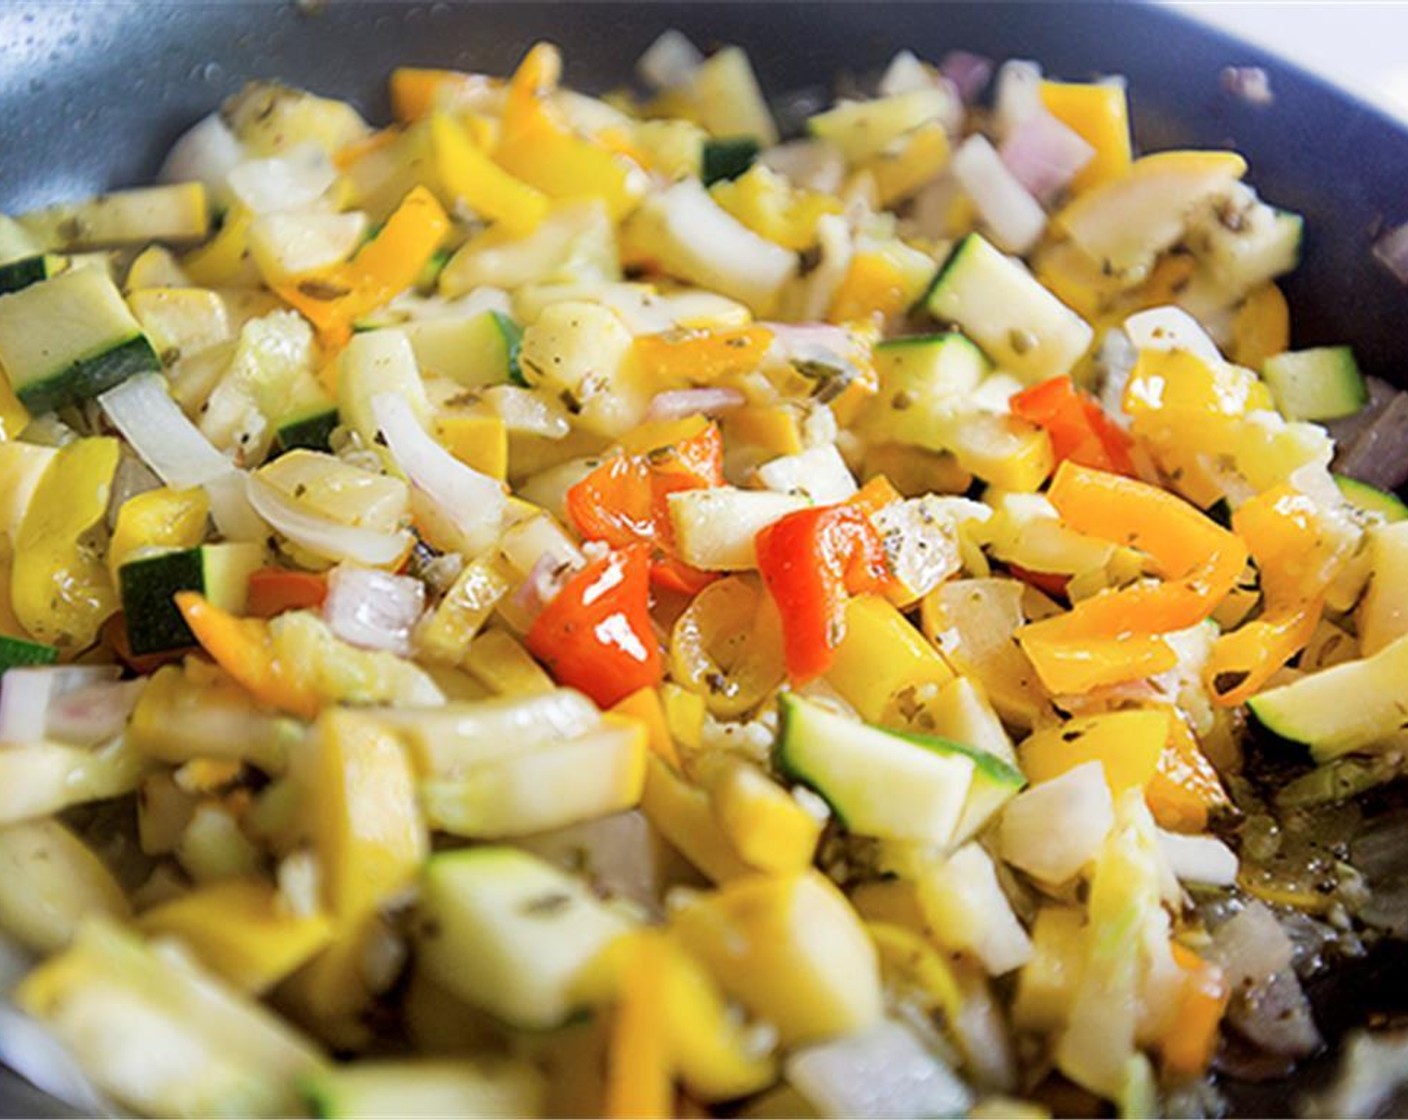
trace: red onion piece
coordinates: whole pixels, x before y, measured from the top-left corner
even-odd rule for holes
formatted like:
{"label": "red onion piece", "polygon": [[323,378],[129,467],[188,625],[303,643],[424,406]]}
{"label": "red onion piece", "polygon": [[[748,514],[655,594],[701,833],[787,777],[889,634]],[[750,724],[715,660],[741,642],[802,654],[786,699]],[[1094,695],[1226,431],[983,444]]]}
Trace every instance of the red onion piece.
{"label": "red onion piece", "polygon": [[986,87],[993,73],[993,61],[987,57],[961,50],[955,50],[946,53],[939,65],[940,73],[949,80],[964,103],[972,104]]}
{"label": "red onion piece", "polygon": [[1408,222],[1389,230],[1376,241],[1372,250],[1374,255],[1394,276],[1401,284],[1408,285]]}
{"label": "red onion piece", "polygon": [[46,719],[46,737],[62,742],[82,746],[96,746],[112,739],[121,733],[145,685],[145,680],[127,681],[99,681],[56,696],[51,700]]}
{"label": "red onion piece", "polygon": [[1048,112],[1035,113],[1017,123],[1001,142],[999,152],[1003,162],[1021,184],[1044,205],[1050,202],[1094,156],[1094,148],[1078,134]]}
{"label": "red onion piece", "polygon": [[1399,392],[1347,446],[1342,447],[1333,465],[1337,471],[1384,490],[1394,490],[1408,482],[1408,393]]}
{"label": "red onion piece", "polygon": [[576,569],[570,564],[565,565],[558,556],[545,552],[536,562],[521,584],[510,595],[511,604],[518,609],[527,620],[535,619],[560,591],[563,584]]}
{"label": "red onion piece", "polygon": [[1023,256],[1032,249],[1041,236],[1046,224],[1047,216],[1040,203],[1011,172],[986,137],[975,133],[967,138],[954,154],[951,165],[952,173],[975,204],[993,242],[1005,252]]}
{"label": "red onion piece", "polygon": [[387,650],[401,656],[407,656],[411,650],[411,632],[424,610],[424,587],[419,580],[366,568],[339,566],[329,574],[328,593],[322,608],[323,619],[338,638],[361,648]]}
{"label": "red onion piece", "polygon": [[682,419],[697,415],[714,415],[740,407],[746,403],[746,398],[737,390],[724,387],[705,387],[661,392],[653,398],[647,410],[645,418],[648,422]]}

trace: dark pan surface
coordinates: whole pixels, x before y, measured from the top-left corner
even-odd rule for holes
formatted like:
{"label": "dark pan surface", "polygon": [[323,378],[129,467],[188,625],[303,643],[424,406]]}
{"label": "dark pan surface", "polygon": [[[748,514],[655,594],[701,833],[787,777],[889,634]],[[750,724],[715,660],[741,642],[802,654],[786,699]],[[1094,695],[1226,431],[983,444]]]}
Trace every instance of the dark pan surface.
{"label": "dark pan surface", "polygon": [[[840,72],[862,73],[880,66],[901,46],[935,59],[951,48],[1039,60],[1050,75],[1071,79],[1116,72],[1128,76],[1136,140],[1143,149],[1235,146],[1251,163],[1250,179],[1267,200],[1305,214],[1308,233],[1303,265],[1288,283],[1297,346],[1352,341],[1365,368],[1403,386],[1408,380],[1408,293],[1371,259],[1369,247],[1384,225],[1408,221],[1408,132],[1344,94],[1252,48],[1161,10],[1134,3],[773,3],[409,3],[330,1],[314,14],[287,0],[236,3],[225,0],[0,0],[0,210],[12,212],[150,179],[173,138],[253,77],[274,78],[354,101],[373,122],[386,119],[385,79],[393,64],[414,64],[507,72],[536,39],[551,38],[565,50],[568,82],[599,92],[628,78],[635,59],[661,30],[678,26],[703,47],[734,42],[747,48],[770,95],[826,85]],[[1408,962],[1400,945],[1314,989],[1323,1023],[1334,1033],[1375,1012],[1408,1011]],[[1219,74],[1226,65],[1261,65],[1270,73],[1275,102],[1267,108],[1239,102],[1220,90]],[[1246,1115],[1288,1114],[1292,1108],[1286,1085],[1234,1096]],[[38,1115],[45,1103],[0,1073],[0,1116]]]}

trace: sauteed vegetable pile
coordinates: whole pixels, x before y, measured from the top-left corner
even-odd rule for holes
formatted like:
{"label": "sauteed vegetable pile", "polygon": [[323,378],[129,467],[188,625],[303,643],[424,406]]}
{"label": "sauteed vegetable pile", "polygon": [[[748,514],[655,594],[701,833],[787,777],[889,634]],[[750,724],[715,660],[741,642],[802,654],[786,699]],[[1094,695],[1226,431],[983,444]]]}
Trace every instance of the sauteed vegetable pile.
{"label": "sauteed vegetable pile", "polygon": [[1279,278],[1297,264],[1303,220],[1258,197],[1234,151],[1134,152],[1122,81],[1056,82],[1030,63],[900,55],[830,105],[769,107],[740,49],[704,56],[673,32],[641,58],[638,89],[593,98],[561,85],[558,49],[539,43],[508,78],[403,67],[390,75],[394,124],[373,129],[350,104],[255,82],[176,143],[157,183],[0,220],[0,929],[35,957],[12,996],[121,1108],[158,1115],[1033,1116],[1216,1108],[1217,1075],[1281,1076],[1322,1045],[1300,979],[1408,924],[1408,897],[1373,881],[1356,801],[1399,775],[1408,707],[1408,512],[1392,491],[1404,481],[1405,398],[1360,371],[1348,346],[1294,349]]}

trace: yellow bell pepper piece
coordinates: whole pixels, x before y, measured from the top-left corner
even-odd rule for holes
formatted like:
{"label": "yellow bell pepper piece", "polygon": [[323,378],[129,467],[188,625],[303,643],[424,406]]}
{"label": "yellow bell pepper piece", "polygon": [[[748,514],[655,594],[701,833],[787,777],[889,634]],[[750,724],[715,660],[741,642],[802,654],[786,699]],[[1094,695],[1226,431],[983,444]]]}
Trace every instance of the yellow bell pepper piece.
{"label": "yellow bell pepper piece", "polygon": [[1114,83],[1068,83],[1043,80],[1040,84],[1040,94],[1043,105],[1055,117],[1085,139],[1095,150],[1094,156],[1072,180],[1071,191],[1077,193],[1127,173],[1132,161],[1132,149],[1127,99],[1123,85]]}
{"label": "yellow bell pepper piece", "polygon": [[664,709],[658,691],[652,687],[646,686],[627,696],[611,708],[611,712],[638,720],[647,728],[647,745],[656,756],[677,769],[681,764],[667,725]]}
{"label": "yellow bell pepper piece", "polygon": [[725,447],[732,449],[741,446],[754,447],[768,458],[794,454],[804,450],[797,413],[784,405],[746,405],[726,414],[722,422]]}
{"label": "yellow bell pepper piece", "polygon": [[1275,283],[1268,283],[1251,292],[1238,310],[1233,322],[1233,340],[1230,355],[1239,365],[1253,369],[1260,369],[1267,358],[1288,350],[1290,346],[1290,328],[1289,309],[1283,293]]}
{"label": "yellow bell pepper piece", "polygon": [[764,327],[753,326],[733,330],[689,332],[681,336],[670,334],[644,335],[635,340],[633,351],[636,362],[651,384],[662,388],[710,384],[749,373],[758,367],[773,341],[773,333]]}
{"label": "yellow bell pepper piece", "polygon": [[826,214],[840,214],[842,207],[839,200],[827,194],[793,188],[785,178],[760,164],[756,164],[734,180],[722,180],[710,186],[709,191],[715,202],[750,230],[785,248],[799,252],[817,244],[817,223]]}
{"label": "yellow bell pepper piece", "polygon": [[1216,770],[1203,752],[1194,734],[1180,713],[1170,710],[1170,735],[1159,758],[1156,771],[1146,788],[1146,801],[1157,823],[1163,828],[1179,832],[1200,833],[1206,830],[1210,811],[1228,807],[1229,800]]}
{"label": "yellow bell pepper piece", "polygon": [[460,92],[498,85],[497,80],[453,70],[409,67],[398,67],[392,71],[388,83],[388,91],[393,117],[404,125],[418,121],[430,115]]}
{"label": "yellow bell pepper piece", "polygon": [[647,929],[633,935],[624,951],[623,975],[612,1024],[608,1055],[604,1115],[615,1120],[668,1116],[675,1112],[668,1011],[660,997],[667,969],[663,934]]}
{"label": "yellow bell pepper piece", "polygon": [[209,499],[201,487],[180,490],[164,487],[132,496],[120,508],[108,551],[109,572],[115,582],[120,566],[134,558],[143,548],[182,549],[197,547],[204,539],[209,515]]}
{"label": "yellow bell pepper piece", "polygon": [[1318,503],[1286,484],[1266,491],[1243,504],[1233,515],[1233,529],[1249,548],[1260,575],[1263,597],[1262,615],[1231,632],[1220,636],[1203,671],[1214,702],[1224,706],[1238,705],[1261,689],[1273,674],[1309,642],[1319,622],[1329,581],[1338,568],[1335,539],[1323,531]]}
{"label": "yellow bell pepper piece", "polygon": [[825,678],[867,722],[886,723],[901,715],[907,696],[913,701],[916,692],[928,686],[935,691],[955,676],[948,664],[894,605],[879,596],[867,595],[851,598],[845,609],[845,635],[835,650],[833,663]]}
{"label": "yellow bell pepper piece", "polygon": [[506,479],[508,462],[508,438],[507,427],[501,417],[489,415],[470,415],[466,416],[439,416],[434,422],[436,439],[460,461],[477,470],[501,481]]}
{"label": "yellow bell pepper piece", "polygon": [[438,174],[445,191],[461,199],[480,215],[501,223],[513,237],[525,237],[536,229],[549,211],[549,199],[542,192],[515,178],[496,163],[470,139],[468,130],[448,115],[436,112],[431,118],[430,127]]}
{"label": "yellow bell pepper piece", "polygon": [[469,562],[427,620],[418,625],[416,637],[417,650],[424,657],[447,664],[459,664],[470,648],[472,641],[487,622],[496,605],[509,592],[510,582],[498,566],[481,557]]}
{"label": "yellow bell pepper piece", "polygon": [[203,596],[193,591],[177,592],[176,601],[188,626],[200,644],[213,660],[260,702],[308,719],[316,717],[322,703],[306,676],[301,675],[295,666],[286,665],[276,656],[268,625],[264,620],[239,618],[207,602]]}
{"label": "yellow bell pepper piece", "polygon": [[519,642],[503,630],[489,630],[476,637],[461,662],[462,666],[487,686],[502,695],[528,695],[552,691],[556,686],[552,679]]}
{"label": "yellow bell pepper piece", "polygon": [[856,254],[836,291],[826,317],[829,322],[842,323],[878,319],[882,322],[902,312],[912,305],[919,294],[906,287],[905,278],[898,268],[881,253],[869,252]]}
{"label": "yellow bell pepper piece", "polygon": [[686,948],[700,958],[724,990],[755,1013],[775,1024],[784,1046],[863,1030],[876,1023],[883,1011],[877,952],[858,916],[838,889],[820,873],[809,871],[798,875],[774,876],[751,875],[730,882],[673,914],[673,926]]}
{"label": "yellow bell pepper piece", "polygon": [[636,207],[645,192],[646,176],[631,162],[595,142],[577,135],[550,101],[560,79],[561,59],[556,47],[540,42],[530,50],[511,79],[502,119],[502,134],[494,158],[506,171],[552,198],[598,197],[603,201],[613,220],[618,221]]}
{"label": "yellow bell pepper piece", "polygon": [[241,207],[234,207],[226,213],[219,230],[209,241],[187,253],[181,260],[181,267],[192,282],[200,287],[217,288],[226,285],[237,279],[248,264],[248,236],[254,215]]}
{"label": "yellow bell pepper piece", "polygon": [[943,125],[937,122],[928,122],[909,132],[900,144],[882,153],[867,165],[874,176],[881,206],[888,208],[912,194],[937,176],[948,164],[951,153],[950,143]]}
{"label": "yellow bell pepper piece", "polygon": [[435,197],[423,185],[413,188],[387,220],[381,231],[350,260],[324,273],[294,278],[275,289],[280,296],[314,324],[325,346],[337,349],[350,338],[353,320],[379,307],[414,283],[450,229],[450,221]]}
{"label": "yellow bell pepper piece", "polygon": [[703,727],[707,712],[703,697],[698,694],[673,683],[666,683],[661,690],[661,700],[670,734],[673,740],[688,753],[698,753],[702,748]]}
{"label": "yellow bell pepper piece", "polygon": [[740,857],[719,824],[707,793],[689,782],[657,755],[651,754],[647,759],[646,779],[640,807],[649,821],[672,846],[712,881],[719,883],[749,874],[753,871]]}
{"label": "yellow bell pepper piece", "polygon": [[118,598],[99,551],[83,540],[104,518],[119,457],[119,441],[105,436],[77,440],[59,449],[37,483],[16,535],[11,590],[12,608],[26,631],[37,641],[63,648],[81,649],[92,644],[102,623],[118,608]]}
{"label": "yellow bell pepper piece", "polygon": [[821,822],[805,811],[789,793],[755,767],[741,761],[730,763],[712,783],[710,792],[716,818],[734,848],[745,862],[760,871],[781,874],[799,872],[811,865],[822,828]]}
{"label": "yellow bell pepper piece", "polygon": [[1170,714],[1166,711],[1149,709],[1120,711],[1073,719],[1030,736],[1017,748],[1021,767],[1033,785],[1048,781],[1086,762],[1099,761],[1104,769],[1107,782],[1115,798],[1130,788],[1146,789],[1157,770],[1159,761],[1170,735]]}
{"label": "yellow bell pepper piece", "polygon": [[235,878],[212,883],[145,912],[138,923],[146,934],[176,936],[190,946],[205,965],[240,989],[255,994],[263,994],[325,947],[332,936],[331,923],[321,914],[301,916],[284,909],[276,890],[260,878]]}

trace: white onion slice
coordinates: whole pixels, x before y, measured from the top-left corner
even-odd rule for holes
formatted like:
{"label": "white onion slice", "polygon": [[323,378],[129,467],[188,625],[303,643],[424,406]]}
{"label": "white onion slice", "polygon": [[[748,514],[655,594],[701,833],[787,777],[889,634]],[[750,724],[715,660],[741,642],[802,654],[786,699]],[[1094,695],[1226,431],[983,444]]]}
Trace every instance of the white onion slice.
{"label": "white onion slice", "polygon": [[143,460],[168,486],[186,488],[203,485],[235,469],[231,461],[221,454],[187,417],[169,394],[166,381],[160,374],[150,373],[130,378],[99,396],[98,400],[108,418]]}
{"label": "white onion slice", "polygon": [[637,62],[637,73],[649,84],[658,90],[667,90],[680,87],[691,81],[699,67],[704,61],[704,56],[688,37],[674,28],[665,31],[646,49]]}
{"label": "white onion slice", "polygon": [[48,729],[49,711],[56,701],[67,694],[98,684],[115,680],[121,672],[116,666],[49,666],[9,669],[0,678],[0,743],[29,743],[45,740]]}
{"label": "white onion slice", "polygon": [[1049,203],[1095,155],[1094,148],[1080,135],[1043,109],[1020,121],[1001,142],[999,152],[1003,162],[1021,184],[1043,204]]}
{"label": "white onion slice", "polygon": [[975,134],[964,141],[952,157],[952,173],[973,201],[995,244],[1006,252],[1023,255],[1035,245],[1046,225],[1046,215],[1040,204],[1017,179],[1003,162],[997,151],[985,137]]}
{"label": "white onion slice", "polygon": [[157,176],[157,180],[162,183],[201,182],[215,195],[224,188],[228,174],[245,159],[244,147],[217,112],[203,118],[183,134],[171,148]]}
{"label": "white onion slice", "polygon": [[279,156],[246,161],[233,168],[227,176],[228,187],[248,209],[255,214],[301,209],[314,204],[336,181],[338,173],[326,151],[315,142],[302,143]]}
{"label": "white onion slice", "polygon": [[1224,361],[1217,346],[1198,322],[1184,310],[1170,305],[1152,308],[1130,316],[1124,321],[1123,329],[1137,350],[1186,350],[1207,362],[1219,365]]}
{"label": "white onion slice", "polygon": [[412,632],[425,608],[424,586],[418,579],[394,575],[374,569],[340,565],[328,577],[328,592],[322,607],[323,619],[338,637],[355,646],[368,649],[387,650],[400,656],[409,656]]}
{"label": "white onion slice", "polygon": [[245,472],[233,470],[207,483],[204,488],[209,501],[212,519],[223,538],[228,541],[242,542],[259,541],[268,536],[265,523],[250,501]]}
{"label": "white onion slice", "polygon": [[1159,844],[1174,874],[1180,882],[1212,886],[1232,886],[1236,881],[1239,865],[1237,856],[1223,843],[1214,837],[1205,835],[1191,836],[1159,830],[1158,835]]}
{"label": "white onion slice", "polygon": [[1060,884],[1074,877],[1097,854],[1114,822],[1114,808],[1102,765],[1096,760],[1079,765],[1052,780],[1031,787],[1012,800],[1003,811],[1000,828],[1000,847],[1003,860],[1049,884]]}
{"label": "white onion slice", "polygon": [[967,1086],[907,1028],[888,1018],[873,1028],[795,1050],[786,1062],[786,1079],[823,1117],[904,1118],[964,1116],[973,1100]]}
{"label": "white onion slice", "polygon": [[413,543],[412,535],[405,531],[386,533],[340,524],[305,512],[280,490],[256,475],[248,475],[246,487],[249,503],[262,519],[293,543],[323,558],[338,561],[348,560],[374,567],[384,567],[397,563]]}
{"label": "white onion slice", "polygon": [[399,395],[385,393],[372,398],[372,413],[393,457],[413,487],[413,498],[423,494],[436,531],[451,550],[475,556],[495,543],[501,531],[507,501],[502,484],[456,459],[422,429],[409,404]]}
{"label": "white onion slice", "polygon": [[1030,61],[1013,59],[1004,63],[998,71],[993,114],[993,130],[999,140],[1003,139],[1023,121],[1043,109],[1040,91],[1042,77],[1040,65]]}
{"label": "white onion slice", "polygon": [[650,422],[682,419],[697,415],[713,416],[742,406],[747,402],[742,392],[722,386],[662,391],[652,399],[645,416],[646,421]]}

